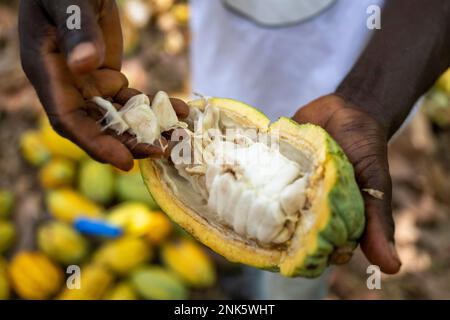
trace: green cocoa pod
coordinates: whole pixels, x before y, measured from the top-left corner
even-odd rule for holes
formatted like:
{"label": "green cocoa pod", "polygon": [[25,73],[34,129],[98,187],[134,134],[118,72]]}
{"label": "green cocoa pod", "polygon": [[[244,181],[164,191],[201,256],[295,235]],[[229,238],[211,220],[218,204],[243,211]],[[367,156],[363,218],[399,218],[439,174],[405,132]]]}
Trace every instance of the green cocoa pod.
{"label": "green cocoa pod", "polygon": [[39,249],[42,251],[52,259],[65,265],[77,264],[83,261],[87,255],[89,250],[87,241],[82,235],[68,225],[64,223],[56,221],[51,221],[40,226],[37,235],[37,241]]}
{"label": "green cocoa pod", "polygon": [[112,199],[114,195],[114,183],[115,177],[113,169],[110,165],[105,165],[90,159],[83,162],[81,165],[79,176],[79,189],[82,194],[93,201],[102,204],[108,204]]}
{"label": "green cocoa pod", "polygon": [[131,173],[129,174],[124,174],[117,177],[116,186],[116,191],[118,198],[122,201],[134,201],[143,202],[149,205],[150,209],[155,210],[159,210],[159,207],[154,200],[148,191],[143,181],[142,177],[140,173]]}
{"label": "green cocoa pod", "polygon": [[46,145],[44,141],[43,136],[40,132],[34,130],[30,130],[23,133],[20,139],[20,148],[22,156],[28,163],[32,165],[37,167],[42,165],[46,163],[51,157],[50,151]]}
{"label": "green cocoa pod", "polygon": [[7,221],[0,221],[0,254],[8,250],[12,245],[13,244],[16,237],[16,233],[14,225],[11,222]]}
{"label": "green cocoa pod", "polygon": [[187,291],[180,280],[172,273],[169,271],[157,266],[146,266],[134,271],[131,276],[131,282],[139,295],[145,299],[154,300],[179,300],[186,299],[188,295]]}
{"label": "green cocoa pod", "polygon": [[14,196],[11,191],[4,190],[0,190],[0,219],[4,219],[8,217],[12,210],[14,203]]}

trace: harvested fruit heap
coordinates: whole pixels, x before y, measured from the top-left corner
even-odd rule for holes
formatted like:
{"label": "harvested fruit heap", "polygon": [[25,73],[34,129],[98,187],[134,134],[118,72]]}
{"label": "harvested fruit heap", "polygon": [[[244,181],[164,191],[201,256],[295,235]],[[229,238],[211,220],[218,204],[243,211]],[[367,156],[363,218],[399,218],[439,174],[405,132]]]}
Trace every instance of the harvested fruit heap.
{"label": "harvested fruit heap", "polygon": [[323,129],[313,125],[299,125],[284,117],[270,125],[268,119],[257,110],[240,102],[228,99],[205,98],[190,102],[190,116],[180,123],[166,93],[158,92],[151,105],[145,94],[132,97],[121,111],[117,111],[106,99],[94,98],[95,102],[107,111],[105,116],[106,126],[120,134],[126,131],[136,136],[138,142],[153,143],[160,138],[162,133],[174,129],[172,136],[185,136],[171,151],[169,159],[152,160],[148,159],[142,162],[141,169],[148,188],[161,208],[175,221],[201,241],[228,259],[261,268],[280,271],[283,275],[313,277],[320,275],[329,263],[342,263],[348,261],[364,228],[364,215],[362,198],[354,179],[353,169],[341,149]]}
{"label": "harvested fruit heap", "polygon": [[[145,186],[137,164],[130,172],[122,172],[110,166],[91,160],[77,146],[57,135],[44,118],[37,129],[26,132],[22,137],[21,146],[23,156],[31,165],[39,169],[37,176],[46,195],[46,208],[49,214],[41,217],[36,229],[35,243],[30,246],[36,249],[13,252],[16,232],[10,217],[13,210],[14,196],[9,192],[0,190],[0,254],[6,254],[0,257],[0,299],[16,298],[31,299],[179,299],[189,298],[190,288],[199,290],[213,286],[216,281],[215,267],[210,257],[198,243],[185,233],[174,227],[149,194]],[[74,277],[74,265],[80,267],[81,287],[77,288],[77,281]]]}

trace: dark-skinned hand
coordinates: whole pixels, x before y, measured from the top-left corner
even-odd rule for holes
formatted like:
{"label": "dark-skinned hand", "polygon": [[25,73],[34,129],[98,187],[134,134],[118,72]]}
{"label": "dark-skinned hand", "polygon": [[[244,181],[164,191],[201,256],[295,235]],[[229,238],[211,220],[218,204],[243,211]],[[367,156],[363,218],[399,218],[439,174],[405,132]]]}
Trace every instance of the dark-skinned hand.
{"label": "dark-skinned hand", "polygon": [[354,167],[356,179],[361,189],[374,189],[384,192],[383,198],[379,199],[365,192],[363,194],[365,205],[366,227],[361,244],[362,249],[369,261],[373,264],[378,265],[383,272],[390,274],[398,272],[401,265],[394,244],[394,225],[391,206],[391,181],[387,157],[387,150],[388,136],[387,129],[366,113],[356,106],[349,103],[337,95],[328,95],[312,102],[297,111],[293,119],[300,123],[312,123],[323,127],[337,142],[343,149]]}
{"label": "dark-skinned hand", "polygon": [[[133,158],[140,158],[163,155],[162,147],[145,144],[137,144],[127,133],[118,137],[110,130],[102,131],[98,120],[102,117],[97,108],[90,100],[93,96],[109,97],[118,109],[132,96],[140,92],[127,88],[128,82],[125,76],[120,72],[123,48],[121,28],[118,11],[115,0],[25,0],[20,2],[19,27],[22,65],[27,76],[34,87],[53,127],[59,134],[77,144],[92,157],[100,162],[109,163],[123,170],[130,170],[133,165]],[[81,29],[69,30],[67,26],[68,13],[67,8],[72,5],[77,5],[81,10]],[[180,118],[188,116],[188,106],[180,100],[172,99],[172,105]]]}

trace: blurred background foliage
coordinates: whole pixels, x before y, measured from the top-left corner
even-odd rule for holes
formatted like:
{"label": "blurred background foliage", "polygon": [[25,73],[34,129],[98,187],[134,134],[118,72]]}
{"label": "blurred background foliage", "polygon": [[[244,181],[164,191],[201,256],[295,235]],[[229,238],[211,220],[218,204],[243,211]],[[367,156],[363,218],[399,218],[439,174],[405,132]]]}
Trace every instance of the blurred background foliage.
{"label": "blurred background foliage", "polygon": [[[75,145],[57,135],[43,116],[39,103],[20,66],[17,36],[17,0],[0,0],[0,78],[0,154],[0,299],[129,299],[246,298],[245,283],[238,266],[225,261],[198,243],[169,221],[147,193],[136,163],[132,171],[124,172],[91,160]],[[328,299],[371,299],[450,298],[450,70],[424,98],[421,108],[407,126],[390,144],[390,166],[394,184],[393,207],[396,224],[396,238],[403,265],[400,273],[393,276],[383,276],[382,290],[368,290],[366,284],[368,263],[359,250],[349,265],[334,268],[330,277]],[[129,79],[131,86],[148,93],[164,90],[175,96],[186,99],[190,96],[189,81],[189,6],[186,1],[164,0],[119,0],[125,44],[123,71]],[[66,287],[77,282],[65,270],[70,265],[82,266],[82,290],[71,290]]]}

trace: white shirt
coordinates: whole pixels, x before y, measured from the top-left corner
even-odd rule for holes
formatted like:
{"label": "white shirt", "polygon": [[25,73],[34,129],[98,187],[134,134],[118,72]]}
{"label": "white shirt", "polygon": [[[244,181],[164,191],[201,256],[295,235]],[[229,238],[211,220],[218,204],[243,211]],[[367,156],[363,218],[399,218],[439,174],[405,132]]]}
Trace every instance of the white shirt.
{"label": "white shirt", "polygon": [[[366,23],[369,16],[366,9],[373,4],[381,6],[385,0],[339,0],[324,11],[303,22],[277,27],[264,27],[229,9],[219,0],[191,0],[191,16],[192,43],[191,48],[192,90],[207,96],[214,96],[238,99],[259,108],[273,120],[281,116],[292,116],[299,107],[323,95],[333,92],[356,61],[373,32],[367,28]],[[270,0],[270,6],[278,3]]]}

